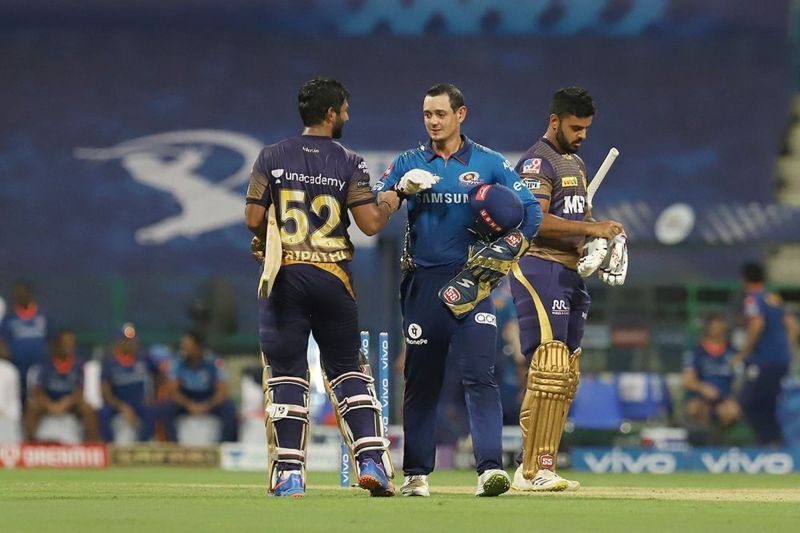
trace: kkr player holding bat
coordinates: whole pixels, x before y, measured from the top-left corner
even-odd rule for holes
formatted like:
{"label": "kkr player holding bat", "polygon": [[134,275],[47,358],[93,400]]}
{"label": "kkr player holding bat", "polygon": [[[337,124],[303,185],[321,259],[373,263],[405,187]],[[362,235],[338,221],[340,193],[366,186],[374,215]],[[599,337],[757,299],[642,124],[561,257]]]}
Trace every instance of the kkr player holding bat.
{"label": "kkr player holding bat", "polygon": [[342,84],[332,79],[314,79],[305,84],[299,92],[299,110],[305,127],[303,134],[264,148],[255,163],[247,193],[246,224],[254,234],[253,251],[265,264],[259,291],[259,328],[262,356],[265,366],[263,380],[269,453],[269,491],[273,496],[302,497],[305,492],[305,457],[308,441],[308,406],[309,388],[307,342],[311,332],[320,346],[324,380],[345,441],[355,461],[359,485],[375,496],[394,496],[393,473],[372,376],[367,365],[358,360],[360,343],[357,310],[348,264],[354,254],[348,231],[348,208],[359,228],[370,236],[381,230],[400,203],[397,193],[388,191],[373,197],[365,160],[333,140],[340,137],[344,123],[348,120],[349,94]]}
{"label": "kkr player holding bat", "polygon": [[586,166],[576,154],[586,136],[596,110],[592,97],[582,88],[572,87],[557,91],[552,98],[547,132],[521,158],[516,168],[526,186],[538,200],[544,214],[539,231],[525,255],[511,269],[510,280],[519,321],[521,348],[530,363],[526,392],[522,405],[520,420],[523,436],[523,455],[511,488],[527,491],[552,491],[577,490],[579,483],[562,478],[555,473],[557,452],[569,408],[578,386],[580,348],[590,301],[584,278],[599,270],[601,280],[612,285],[622,285],[627,267],[627,249],[622,225],[614,220],[593,221],[587,202]]}

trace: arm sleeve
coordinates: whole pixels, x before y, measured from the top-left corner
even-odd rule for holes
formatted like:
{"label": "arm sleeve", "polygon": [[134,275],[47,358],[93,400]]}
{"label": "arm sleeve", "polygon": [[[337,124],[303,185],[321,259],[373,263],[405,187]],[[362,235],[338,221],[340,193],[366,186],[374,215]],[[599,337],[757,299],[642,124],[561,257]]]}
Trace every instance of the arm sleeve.
{"label": "arm sleeve", "polygon": [[759,316],[763,314],[759,300],[754,296],[750,295],[745,298],[744,303],[744,313],[747,318],[753,318]]}
{"label": "arm sleeve", "polygon": [[683,369],[693,369],[697,370],[697,363],[694,350],[687,350],[683,356],[683,366],[682,364]]}
{"label": "arm sleeve", "polygon": [[347,195],[347,203],[348,209],[375,202],[375,197],[372,193],[371,186],[371,180],[366,162],[359,156],[356,157],[357,164],[353,173],[350,178]]}
{"label": "arm sleeve", "polygon": [[392,190],[399,182],[401,178],[408,169],[407,158],[401,155],[389,165],[381,178],[376,183],[374,187],[373,185],[372,191],[376,197],[379,192],[386,190]]}
{"label": "arm sleeve", "polygon": [[509,162],[500,158],[498,161],[496,169],[498,183],[506,186],[514,190],[521,200],[524,208],[524,218],[520,230],[530,242],[537,233],[543,217],[540,204],[523,182],[518,174],[512,167]]}
{"label": "arm sleeve", "polygon": [[271,205],[271,198],[269,185],[268,170],[265,163],[265,155],[262,150],[253,166],[249,183],[246,195],[246,204],[257,204],[267,208]]}
{"label": "arm sleeve", "polygon": [[524,156],[517,164],[515,169],[526,186],[535,197],[546,200],[550,200],[556,176],[555,171],[549,161],[543,158],[538,158],[534,157],[528,158]]}

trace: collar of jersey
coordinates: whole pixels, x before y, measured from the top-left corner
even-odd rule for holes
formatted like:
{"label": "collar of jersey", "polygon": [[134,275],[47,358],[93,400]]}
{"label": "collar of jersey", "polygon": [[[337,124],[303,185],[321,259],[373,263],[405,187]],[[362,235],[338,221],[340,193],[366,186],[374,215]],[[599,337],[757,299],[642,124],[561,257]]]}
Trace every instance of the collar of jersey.
{"label": "collar of jersey", "polygon": [[[451,157],[457,160],[463,165],[467,165],[470,160],[474,143],[464,135],[461,135],[462,145],[458,151],[451,155]],[[427,143],[422,145],[423,150],[427,162],[431,162],[438,157],[441,157],[432,149],[432,142],[430,139]]]}
{"label": "collar of jersey", "polygon": [[75,361],[74,355],[70,355],[62,360],[55,357],[52,358],[52,362],[54,367],[59,374],[67,374],[71,369]]}
{"label": "collar of jersey", "polygon": [[35,317],[38,312],[38,308],[37,303],[33,302],[26,307],[24,307],[17,305],[14,310],[18,317],[23,320],[28,321]]}

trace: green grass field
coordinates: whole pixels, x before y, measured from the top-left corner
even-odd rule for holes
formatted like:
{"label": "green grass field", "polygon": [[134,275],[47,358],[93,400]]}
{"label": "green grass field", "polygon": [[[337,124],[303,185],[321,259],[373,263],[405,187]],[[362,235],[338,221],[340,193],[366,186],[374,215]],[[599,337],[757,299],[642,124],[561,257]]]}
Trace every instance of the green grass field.
{"label": "green grass field", "polygon": [[578,493],[544,494],[509,493],[498,498],[479,499],[472,496],[476,479],[472,472],[441,472],[430,476],[432,498],[370,498],[362,490],[337,488],[338,476],[333,473],[310,473],[307,498],[280,500],[265,496],[265,475],[254,473],[234,473],[211,469],[165,468],[114,468],[100,471],[0,470],[0,532],[46,531],[134,531],[139,533],[151,531],[229,531],[239,533],[251,531],[506,531],[749,531],[800,531],[800,476],[771,476],[678,474],[665,476],[647,475],[576,475],[584,486]]}

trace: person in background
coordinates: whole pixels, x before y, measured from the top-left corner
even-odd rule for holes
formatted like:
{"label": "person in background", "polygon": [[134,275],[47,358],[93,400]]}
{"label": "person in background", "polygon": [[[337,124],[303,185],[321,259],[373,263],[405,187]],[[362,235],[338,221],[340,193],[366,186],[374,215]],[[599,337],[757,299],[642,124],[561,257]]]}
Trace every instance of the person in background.
{"label": "person in background", "polygon": [[216,355],[206,349],[202,335],[193,331],[187,331],[180,340],[179,353],[170,366],[168,388],[170,392],[170,400],[164,405],[164,419],[166,435],[169,441],[177,441],[177,434],[175,422],[177,417],[184,414],[195,415],[211,414],[219,418],[222,424],[221,441],[232,442],[237,440],[238,424],[235,404],[229,397],[227,384],[221,361]]}
{"label": "person in background", "polygon": [[781,390],[781,381],[787,375],[791,361],[792,346],[796,342],[798,326],[796,317],[786,311],[781,296],[766,289],[766,277],[762,264],[751,262],[744,264],[742,271],[743,284],[746,294],[744,301],[744,313],[747,319],[746,339],[740,351],[731,359],[731,366],[745,365],[745,381],[740,396],[740,401],[748,421],[754,430],[759,445],[779,446],[783,440],[781,428],[776,416],[777,401]]}
{"label": "person in background", "polygon": [[75,334],[68,330],[61,330],[54,340],[52,356],[41,364],[34,381],[31,397],[25,409],[24,427],[26,439],[30,442],[34,440],[41,418],[46,415],[59,415],[71,413],[76,415],[82,420],[84,428],[84,439],[89,442],[96,442],[99,437],[95,410],[83,399],[83,361],[76,356],[76,345]]}
{"label": "person in background", "polygon": [[741,408],[732,391],[734,373],[730,363],[736,353],[728,342],[728,326],[722,314],[713,313],[706,318],[703,337],[696,347],[685,354],[682,381],[687,394],[686,412],[690,420],[701,427],[706,428],[714,418],[724,428],[729,427],[741,418]]}
{"label": "person in background", "polygon": [[133,324],[127,323],[122,326],[112,347],[112,352],[102,361],[101,380],[101,387],[104,404],[100,411],[100,426],[103,439],[107,442],[113,442],[114,438],[111,420],[118,414],[122,414],[127,422],[137,430],[138,440],[144,442],[150,441],[154,436],[157,408],[154,404],[154,385],[158,369],[152,358],[142,353],[138,342],[136,329]]}
{"label": "person in background", "polygon": [[13,305],[0,322],[0,346],[0,352],[9,352],[11,361],[17,368],[20,375],[20,394],[23,408],[27,400],[27,382],[29,369],[35,365],[43,364],[48,358],[48,343],[52,326],[49,320],[41,311],[35,299],[34,289],[31,283],[26,281],[19,281],[14,284],[13,295]]}

